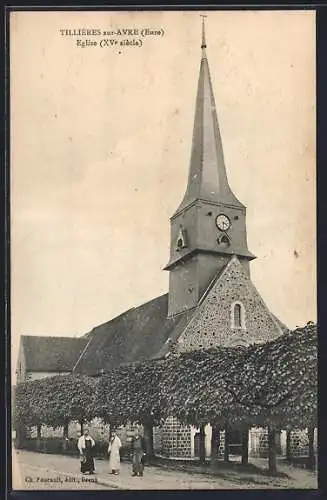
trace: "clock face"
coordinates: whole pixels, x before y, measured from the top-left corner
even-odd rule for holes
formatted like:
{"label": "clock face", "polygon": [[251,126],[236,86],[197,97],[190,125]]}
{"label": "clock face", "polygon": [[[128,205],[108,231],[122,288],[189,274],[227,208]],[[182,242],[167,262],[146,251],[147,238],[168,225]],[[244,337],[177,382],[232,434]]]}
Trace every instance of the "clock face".
{"label": "clock face", "polygon": [[230,226],[230,222],[229,218],[225,215],[223,214],[221,214],[216,217],[216,224],[219,230],[225,231],[228,230]]}

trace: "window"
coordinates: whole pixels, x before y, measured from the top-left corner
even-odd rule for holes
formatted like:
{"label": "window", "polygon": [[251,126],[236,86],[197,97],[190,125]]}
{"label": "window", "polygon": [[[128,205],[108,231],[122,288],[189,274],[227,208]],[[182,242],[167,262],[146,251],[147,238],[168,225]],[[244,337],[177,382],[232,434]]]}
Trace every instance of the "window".
{"label": "window", "polygon": [[181,238],[179,238],[177,242],[177,246],[178,248],[182,248],[184,245],[183,239]]}
{"label": "window", "polygon": [[230,241],[227,235],[223,235],[216,240],[221,247],[226,248],[230,246]]}
{"label": "window", "polygon": [[241,305],[239,304],[235,304],[234,307],[234,326],[237,328],[241,328]]}
{"label": "window", "polygon": [[233,302],[231,306],[231,328],[234,329],[240,329],[245,330],[245,309],[242,303],[237,301],[238,302]]}
{"label": "window", "polygon": [[176,243],[176,250],[179,251],[187,247],[187,241],[186,232],[184,229],[180,228]]}

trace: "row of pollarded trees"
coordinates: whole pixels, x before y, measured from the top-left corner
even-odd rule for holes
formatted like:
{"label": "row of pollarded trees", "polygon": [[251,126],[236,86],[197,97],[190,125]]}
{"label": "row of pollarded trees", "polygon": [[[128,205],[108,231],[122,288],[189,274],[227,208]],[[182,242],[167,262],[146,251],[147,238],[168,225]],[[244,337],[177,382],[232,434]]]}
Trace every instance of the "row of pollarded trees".
{"label": "row of pollarded trees", "polygon": [[209,423],[212,427],[212,459],[217,458],[220,430],[225,429],[225,459],[228,460],[228,431],[234,427],[242,430],[243,440],[242,462],[246,464],[248,460],[248,429],[253,426],[268,427],[269,461],[269,471],[276,472],[276,431],[280,429],[309,428],[309,459],[314,460],[312,429],[317,425],[317,326],[309,325],[266,344],[234,348],[217,348],[171,356],[165,359],[146,361],[138,364],[123,366],[105,373],[99,380],[75,375],[59,376],[21,384],[16,389],[15,417],[17,421],[29,426],[63,426],[66,432],[70,420],[80,421],[81,425],[95,417],[101,417],[104,422],[121,426],[129,421],[143,423],[145,430],[145,436],[151,448],[153,426],[170,416],[176,416],[181,423],[200,427],[200,457],[204,460],[204,426]]}

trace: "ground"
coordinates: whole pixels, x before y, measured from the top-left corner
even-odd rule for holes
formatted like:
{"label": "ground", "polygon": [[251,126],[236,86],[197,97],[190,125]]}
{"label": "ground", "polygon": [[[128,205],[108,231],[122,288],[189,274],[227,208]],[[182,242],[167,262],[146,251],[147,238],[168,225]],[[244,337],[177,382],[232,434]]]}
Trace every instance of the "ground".
{"label": "ground", "polygon": [[274,478],[266,475],[267,460],[253,460],[248,468],[243,469],[236,463],[225,464],[219,463],[217,468],[213,471],[208,467],[201,467],[172,464],[162,464],[155,466],[147,466],[143,477],[131,478],[131,465],[127,463],[121,463],[121,472],[119,476],[113,476],[109,473],[107,460],[96,460],[96,476],[82,476],[79,472],[79,459],[61,455],[45,454],[20,450],[13,450],[13,489],[30,489],[34,490],[47,489],[59,490],[75,489],[102,490],[125,489],[156,490],[205,489],[263,489],[285,488],[316,489],[317,485],[316,473],[279,463],[278,467],[280,474]]}

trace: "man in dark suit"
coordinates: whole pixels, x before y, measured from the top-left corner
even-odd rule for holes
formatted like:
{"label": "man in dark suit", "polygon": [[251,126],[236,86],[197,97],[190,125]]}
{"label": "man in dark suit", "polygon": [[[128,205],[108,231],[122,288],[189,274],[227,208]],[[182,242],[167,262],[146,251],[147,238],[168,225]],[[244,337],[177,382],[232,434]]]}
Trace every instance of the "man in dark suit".
{"label": "man in dark suit", "polygon": [[132,457],[132,476],[143,476],[144,466],[144,459],[146,452],[145,440],[140,434],[137,429],[134,436],[132,439],[131,445]]}

